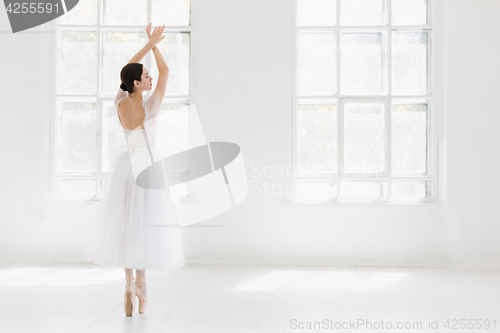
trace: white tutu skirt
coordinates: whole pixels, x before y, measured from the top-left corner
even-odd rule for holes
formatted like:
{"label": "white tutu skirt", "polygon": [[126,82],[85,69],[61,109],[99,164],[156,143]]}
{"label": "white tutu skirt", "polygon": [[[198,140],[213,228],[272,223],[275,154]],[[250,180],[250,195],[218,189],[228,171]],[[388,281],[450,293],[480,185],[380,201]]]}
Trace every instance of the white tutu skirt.
{"label": "white tutu skirt", "polygon": [[105,198],[102,202],[99,212],[99,218],[94,222],[89,243],[84,255],[84,259],[103,266],[164,271],[184,267],[184,257],[182,237],[182,232],[173,200],[168,189],[145,189],[136,185],[132,170],[128,150],[117,155],[110,168],[111,172],[107,176],[104,190]]}

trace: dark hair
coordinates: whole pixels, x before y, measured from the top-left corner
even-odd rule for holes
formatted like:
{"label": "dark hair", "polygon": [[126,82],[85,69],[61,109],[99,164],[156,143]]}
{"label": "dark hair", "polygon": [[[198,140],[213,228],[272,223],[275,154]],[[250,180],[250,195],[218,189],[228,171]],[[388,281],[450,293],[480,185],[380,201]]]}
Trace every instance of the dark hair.
{"label": "dark hair", "polygon": [[129,63],[123,67],[120,74],[121,79],[122,83],[121,83],[120,87],[123,91],[127,91],[130,94],[134,92],[134,80],[141,81],[141,77],[143,73],[143,65],[140,63]]}

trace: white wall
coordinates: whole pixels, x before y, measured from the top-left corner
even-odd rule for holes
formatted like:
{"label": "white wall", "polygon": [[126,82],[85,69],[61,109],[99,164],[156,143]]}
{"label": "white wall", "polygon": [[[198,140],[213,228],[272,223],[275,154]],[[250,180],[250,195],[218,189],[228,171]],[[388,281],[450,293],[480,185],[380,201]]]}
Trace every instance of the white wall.
{"label": "white wall", "polygon": [[[307,205],[287,204],[285,195],[252,195],[254,188],[245,201],[232,210],[203,223],[225,225],[221,228],[183,229],[186,263],[265,263],[444,266],[457,268],[496,269],[500,268],[500,251],[498,214],[499,182],[494,170],[498,157],[494,143],[500,135],[496,128],[499,119],[497,94],[499,86],[498,71],[500,24],[494,14],[500,10],[500,2],[493,0],[440,0],[446,7],[445,15],[446,40],[442,41],[443,50],[440,68],[442,101],[439,107],[440,138],[441,202],[436,204],[408,205]],[[252,165],[261,171],[266,165],[274,169],[291,167],[291,0],[213,1],[192,0],[193,42],[196,76],[196,104],[207,140],[235,142],[241,146],[250,181],[257,180]],[[97,216],[97,204],[48,202],[50,129],[50,46],[48,33],[36,33],[47,26],[12,35],[5,11],[1,11],[0,22],[2,112],[4,123],[0,145],[3,157],[0,169],[4,175],[0,192],[0,206],[3,212],[0,225],[0,261],[79,261],[92,219]],[[283,188],[292,181],[289,176],[266,179],[269,184],[279,184]]]}
{"label": "white wall", "polygon": [[460,267],[488,269],[500,269],[500,179],[498,175],[500,156],[497,144],[500,140],[499,126],[500,122],[500,23],[497,16],[500,11],[500,2],[495,0],[466,1],[448,0],[446,20],[446,92],[447,114],[447,180],[448,204],[446,208],[447,224],[447,257],[450,267]]}

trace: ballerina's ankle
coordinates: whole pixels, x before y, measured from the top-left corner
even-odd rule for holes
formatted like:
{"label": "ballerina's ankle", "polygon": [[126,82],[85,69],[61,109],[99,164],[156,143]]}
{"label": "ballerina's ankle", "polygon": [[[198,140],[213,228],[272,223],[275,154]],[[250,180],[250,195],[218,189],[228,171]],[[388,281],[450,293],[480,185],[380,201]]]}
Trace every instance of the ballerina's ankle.
{"label": "ballerina's ankle", "polygon": [[135,283],[136,289],[140,289],[138,290],[143,293],[146,298],[147,298],[147,291],[146,282],[140,281],[136,281]]}
{"label": "ballerina's ankle", "polygon": [[128,278],[127,276],[126,281],[126,287],[133,286],[134,284],[134,279],[132,278]]}

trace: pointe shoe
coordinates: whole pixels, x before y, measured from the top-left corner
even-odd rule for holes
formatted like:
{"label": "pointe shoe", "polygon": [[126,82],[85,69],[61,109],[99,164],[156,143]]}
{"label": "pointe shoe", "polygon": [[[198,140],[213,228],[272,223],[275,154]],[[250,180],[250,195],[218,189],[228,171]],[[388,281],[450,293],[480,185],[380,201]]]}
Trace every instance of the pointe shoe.
{"label": "pointe shoe", "polygon": [[146,297],[143,293],[144,289],[146,288],[146,284],[144,284],[141,288],[140,286],[136,284],[135,287],[136,294],[139,300],[139,313],[144,313],[145,309],[146,309],[147,301]]}
{"label": "pointe shoe", "polygon": [[132,316],[133,312],[136,307],[136,302],[135,298],[136,294],[134,289],[133,286],[125,286],[126,289],[124,297],[124,308],[126,316]]}

